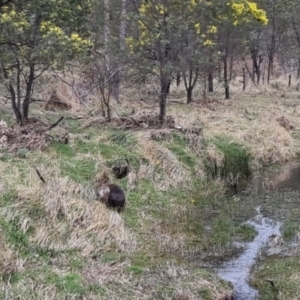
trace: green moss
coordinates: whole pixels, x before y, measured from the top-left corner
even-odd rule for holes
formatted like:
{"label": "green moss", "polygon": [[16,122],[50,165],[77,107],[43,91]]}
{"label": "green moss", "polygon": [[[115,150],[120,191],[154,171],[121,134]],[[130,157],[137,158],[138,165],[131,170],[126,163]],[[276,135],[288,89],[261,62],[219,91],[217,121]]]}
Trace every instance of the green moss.
{"label": "green moss", "polygon": [[2,151],[0,148],[0,161],[4,162],[8,162],[12,160],[13,156],[11,153],[3,152]]}
{"label": "green moss", "polygon": [[28,149],[20,148],[17,150],[17,156],[20,158],[26,159],[27,158],[30,156],[30,151]]}

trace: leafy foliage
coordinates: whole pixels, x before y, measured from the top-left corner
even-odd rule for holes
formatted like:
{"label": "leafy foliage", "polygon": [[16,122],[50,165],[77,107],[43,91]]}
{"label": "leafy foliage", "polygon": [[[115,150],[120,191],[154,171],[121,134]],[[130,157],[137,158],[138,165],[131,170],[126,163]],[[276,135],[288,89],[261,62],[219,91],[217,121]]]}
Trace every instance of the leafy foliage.
{"label": "leafy foliage", "polygon": [[43,73],[52,66],[60,69],[64,64],[64,62],[84,53],[90,48],[91,43],[87,38],[88,33],[85,20],[92,7],[92,1],[64,1],[60,0],[52,1],[35,1],[18,1],[8,2],[7,5],[0,7],[0,52],[1,58],[0,81],[6,89],[8,94],[11,98],[13,110],[18,122],[22,123],[27,121],[30,100],[34,89],[34,84]]}

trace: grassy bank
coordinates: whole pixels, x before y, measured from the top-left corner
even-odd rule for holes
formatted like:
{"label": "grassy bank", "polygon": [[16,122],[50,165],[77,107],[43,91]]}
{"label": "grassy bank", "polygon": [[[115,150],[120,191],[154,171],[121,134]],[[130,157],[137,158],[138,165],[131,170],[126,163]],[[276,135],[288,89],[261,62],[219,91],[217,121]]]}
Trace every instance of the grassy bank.
{"label": "grassy bank", "polygon": [[253,286],[260,291],[260,299],[265,300],[298,299],[300,298],[299,280],[300,272],[299,255],[292,257],[277,257],[279,256],[270,257],[262,262],[255,272],[253,278],[251,282]]}
{"label": "grassy bank", "polygon": [[[175,123],[189,130],[183,132],[175,129],[158,129],[126,130],[104,125],[98,117],[77,120],[72,117],[79,113],[62,112],[50,113],[35,105],[31,113],[50,124],[63,115],[67,118],[50,134],[60,134],[65,130],[70,131],[68,144],[53,142],[42,151],[22,148],[11,153],[2,148],[0,154],[0,170],[1,174],[0,191],[0,246],[1,268],[0,297],[12,299],[20,295],[26,299],[221,299],[231,287],[203,268],[205,259],[217,258],[232,252],[232,240],[251,240],[255,234],[251,227],[240,225],[240,203],[236,197],[225,197],[225,190],[239,181],[241,177],[270,164],[283,163],[297,155],[299,116],[295,95],[291,92],[289,97],[282,98],[279,94],[266,94],[245,95],[240,99],[236,94],[231,101],[214,100],[205,104],[194,104],[190,106],[178,103],[170,103],[168,114],[174,116]],[[124,188],[128,202],[123,215],[106,209],[101,203],[97,202],[93,186],[94,179],[106,171],[111,180]],[[115,114],[132,116],[137,120],[142,114],[153,113],[152,105],[139,101],[126,102],[115,110]],[[113,177],[109,167],[117,160],[125,157],[130,161],[131,171],[126,178],[118,180]],[[12,123],[8,108],[3,108],[3,117],[8,123]],[[295,129],[284,128],[281,117],[290,122]],[[201,129],[201,134],[193,134],[192,128]],[[45,184],[38,177],[36,167],[44,178]],[[132,107],[136,111],[131,115]]]}

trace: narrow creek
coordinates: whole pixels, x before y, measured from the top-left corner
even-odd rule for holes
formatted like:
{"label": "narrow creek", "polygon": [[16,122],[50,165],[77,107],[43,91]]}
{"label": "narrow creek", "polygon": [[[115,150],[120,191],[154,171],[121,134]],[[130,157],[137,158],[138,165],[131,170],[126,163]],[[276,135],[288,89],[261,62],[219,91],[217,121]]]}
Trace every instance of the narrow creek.
{"label": "narrow creek", "polygon": [[[247,206],[251,209],[256,211],[253,217],[242,223],[252,225],[256,230],[257,234],[253,241],[244,244],[242,252],[238,255],[215,268],[216,273],[223,279],[232,283],[234,289],[233,300],[254,300],[259,299],[259,295],[258,291],[252,288],[248,283],[252,268],[258,261],[266,247],[271,247],[269,241],[273,239],[279,239],[281,235],[281,231],[284,221],[289,220],[299,220],[300,212],[299,202],[300,196],[300,164],[298,164],[284,167],[256,178],[242,191],[238,195],[245,210]],[[276,251],[277,256],[281,254],[283,248]],[[298,243],[293,243],[294,246],[299,247]]]}

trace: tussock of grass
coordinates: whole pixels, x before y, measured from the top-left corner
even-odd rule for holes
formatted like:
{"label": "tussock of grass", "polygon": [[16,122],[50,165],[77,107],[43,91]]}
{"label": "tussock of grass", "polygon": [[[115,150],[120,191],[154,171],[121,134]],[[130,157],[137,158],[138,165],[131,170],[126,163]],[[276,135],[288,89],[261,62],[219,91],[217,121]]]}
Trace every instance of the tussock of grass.
{"label": "tussock of grass", "polygon": [[216,137],[210,141],[214,146],[209,146],[206,152],[207,160],[204,160],[204,165],[208,176],[215,178],[219,176],[224,179],[226,179],[229,183],[233,185],[238,183],[240,177],[244,177],[248,178],[251,174],[250,163],[250,159],[251,157],[249,151],[243,146],[231,140],[224,136],[220,137]]}
{"label": "tussock of grass", "polygon": [[84,268],[82,272],[84,279],[87,284],[96,284],[102,286],[106,284],[116,284],[120,285],[129,283],[130,277],[125,271],[125,268],[129,266],[130,262],[127,260],[120,263],[105,263],[93,260],[88,264]]}
{"label": "tussock of grass", "polygon": [[6,279],[12,274],[16,272],[20,272],[23,268],[25,260],[20,257],[19,256],[15,250],[8,244],[6,235],[3,228],[3,224],[0,224],[0,258],[1,256],[0,265],[0,276],[3,276],[5,280]]}
{"label": "tussock of grass", "polygon": [[294,157],[295,155],[295,150],[293,140],[289,132],[282,127],[275,121],[269,118],[269,120],[262,125],[257,123],[253,124],[248,133],[245,132],[241,137],[248,145],[257,145],[255,148],[252,146],[252,155],[255,159],[253,162],[256,168],[262,165],[266,166],[277,163],[281,163]]}
{"label": "tussock of grass", "polygon": [[[260,299],[264,300],[279,299],[289,299],[294,300],[299,299],[300,293],[299,286],[300,270],[299,257],[271,257],[262,262],[262,264],[256,269],[254,274],[251,279],[251,283],[255,288],[259,290],[260,294]],[[271,280],[274,283],[267,282]]]}
{"label": "tussock of grass", "polygon": [[153,165],[160,165],[175,185],[184,183],[188,177],[188,171],[182,167],[180,163],[171,151],[152,141],[148,139],[142,134],[139,138],[139,144],[142,149],[143,155],[151,161]]}
{"label": "tussock of grass", "polygon": [[[85,256],[89,256],[104,249],[108,250],[116,247],[122,250],[133,248],[135,244],[134,239],[127,231],[124,227],[123,221],[119,215],[109,211],[100,203],[95,200],[95,193],[91,188],[83,186],[66,177],[61,177],[58,171],[53,170],[55,174],[54,177],[48,179],[45,185],[35,177],[34,170],[30,169],[28,177],[24,184],[16,183],[15,188],[17,192],[17,198],[12,203],[1,209],[1,215],[8,221],[13,223],[24,233],[30,232],[30,241],[39,247],[51,249],[59,251],[73,249],[79,251]],[[43,174],[47,174],[52,171],[47,169],[39,169]]]}
{"label": "tussock of grass", "polygon": [[284,100],[285,104],[276,100],[275,94],[266,94],[258,93],[253,99],[253,95],[244,93],[243,97],[232,96],[233,100],[222,100],[210,105],[213,107],[207,107],[204,105],[195,105],[192,112],[190,107],[186,106],[182,106],[178,107],[175,105],[170,108],[172,114],[178,124],[186,127],[195,126],[201,124],[206,138],[209,139],[215,136],[226,136],[247,147],[253,159],[251,163],[253,169],[259,169],[263,166],[267,166],[276,163],[282,163],[295,157],[298,152],[297,148],[299,143],[292,138],[292,131],[287,130],[281,126],[278,120],[282,117],[288,120],[297,130],[300,126],[299,115],[294,105],[296,96],[291,93],[289,97]]}
{"label": "tussock of grass", "polygon": [[[78,89],[78,86],[74,88],[62,81],[59,81],[55,84],[49,85],[49,88],[43,91],[42,96],[45,101],[44,106],[45,109],[53,111],[62,111],[60,110],[66,108],[69,112],[74,114],[82,112],[82,105],[78,96],[76,89]],[[68,82],[72,82],[71,81],[75,82],[75,79],[71,77],[64,79]]]}

